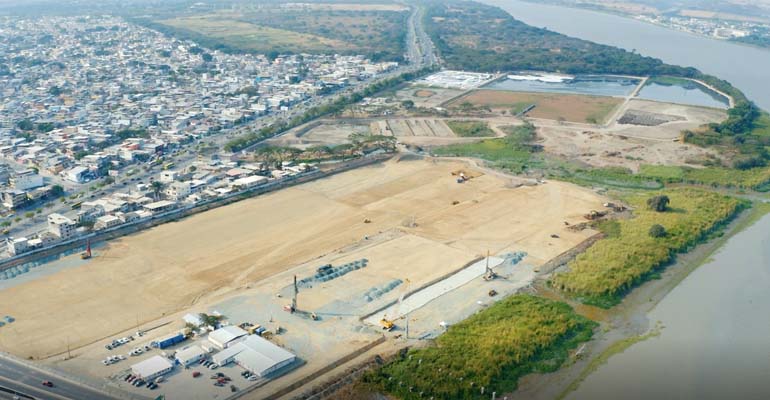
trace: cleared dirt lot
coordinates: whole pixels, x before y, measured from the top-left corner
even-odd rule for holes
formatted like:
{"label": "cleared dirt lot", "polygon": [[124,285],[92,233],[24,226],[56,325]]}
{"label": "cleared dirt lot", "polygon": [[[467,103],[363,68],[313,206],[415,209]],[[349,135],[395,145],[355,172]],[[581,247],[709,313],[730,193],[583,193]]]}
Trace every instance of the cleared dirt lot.
{"label": "cleared dirt lot", "polygon": [[622,103],[623,99],[607,97],[566,94],[534,93],[517,92],[497,90],[477,90],[454,100],[447,106],[456,107],[465,102],[469,102],[476,106],[487,106],[496,111],[508,111],[512,109],[521,109],[531,104],[536,107],[526,114],[531,117],[584,123],[589,122],[604,123],[611,112]]}
{"label": "cleared dirt lot", "polygon": [[[569,184],[553,182],[532,187],[508,188],[509,180],[493,174],[481,175],[464,184],[457,184],[450,172],[471,167],[461,162],[391,161],[234,204],[117,240],[84,266],[71,268],[0,292],[4,312],[18,319],[4,328],[0,340],[1,349],[25,357],[43,358],[66,350],[67,341],[73,349],[133,328],[138,320],[143,324],[208,301],[209,296],[222,295],[289,269],[360,243],[369,244],[367,239],[392,230],[417,237],[391,243],[391,251],[370,251],[380,267],[400,275],[406,259],[417,281],[435,274],[424,260],[441,260],[444,254],[466,254],[469,260],[457,260],[458,266],[488,251],[525,250],[533,263],[542,262],[575,245],[593,232],[567,232],[563,221],[578,222],[586,211],[599,208],[604,200],[590,191]],[[410,249],[426,240],[434,243],[409,258]],[[560,239],[549,237],[556,232]]]}
{"label": "cleared dirt lot", "polygon": [[369,125],[365,123],[348,122],[343,120],[337,121],[325,120],[318,124],[312,123],[298,127],[278,137],[268,140],[267,143],[278,146],[289,146],[302,149],[306,149],[313,146],[335,146],[349,142],[349,136],[354,133],[365,134],[371,134]]}

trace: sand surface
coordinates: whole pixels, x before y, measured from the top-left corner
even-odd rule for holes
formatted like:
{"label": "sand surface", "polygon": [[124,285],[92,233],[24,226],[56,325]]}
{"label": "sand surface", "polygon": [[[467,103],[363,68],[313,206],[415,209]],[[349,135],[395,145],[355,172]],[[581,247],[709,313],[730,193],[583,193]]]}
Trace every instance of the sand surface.
{"label": "sand surface", "polygon": [[[371,246],[370,250],[349,254],[350,259],[369,257],[375,266],[389,272],[382,278],[413,278],[419,282],[440,275],[439,265],[453,264],[443,268],[456,268],[486,252],[527,251],[533,263],[545,261],[577,244],[594,232],[568,232],[563,221],[579,222],[587,211],[600,208],[604,200],[591,191],[569,184],[552,181],[539,186],[513,188],[500,176],[485,174],[459,185],[450,172],[471,167],[461,162],[390,161],[219,208],[111,242],[84,266],[72,268],[0,291],[0,311],[18,319],[0,330],[0,349],[25,357],[45,358],[55,354],[92,343],[133,327],[208,301],[214,292],[219,299],[231,291],[333,253],[389,231],[399,232],[393,239]],[[560,238],[550,238],[555,232]]]}

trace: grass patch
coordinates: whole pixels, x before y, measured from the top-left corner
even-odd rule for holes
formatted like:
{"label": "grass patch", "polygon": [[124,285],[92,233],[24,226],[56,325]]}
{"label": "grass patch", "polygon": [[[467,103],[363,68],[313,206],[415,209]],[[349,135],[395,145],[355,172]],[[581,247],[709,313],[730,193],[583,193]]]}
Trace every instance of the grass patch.
{"label": "grass patch", "polygon": [[481,387],[485,387],[485,393],[505,393],[515,390],[520,377],[531,372],[551,372],[557,370],[569,356],[569,352],[580,343],[590,339],[597,324],[575,313],[567,304],[529,295],[513,295],[453,326],[436,340],[434,347],[411,350],[380,369],[364,376],[364,383],[402,399],[479,399]]}
{"label": "grass patch", "polygon": [[[750,203],[745,201],[700,189],[676,189],[662,192],[672,200],[667,212],[657,212],[647,209],[646,201],[652,194],[642,193],[633,195],[627,200],[635,211],[632,219],[618,221],[620,232],[619,236],[602,239],[568,264],[569,271],[557,275],[550,281],[551,285],[575,297],[585,303],[608,308],[618,303],[632,288],[649,279],[659,269],[672,262],[676,254],[687,251],[719,230]],[[661,238],[654,238],[649,235],[650,226],[660,223],[668,234]]]}
{"label": "grass patch", "polygon": [[446,121],[447,126],[458,136],[463,137],[490,137],[495,136],[494,131],[489,127],[488,123],[481,121],[455,121]]}
{"label": "grass patch", "polygon": [[492,162],[495,167],[518,173],[522,172],[529,168],[531,163],[539,161],[532,156],[535,150],[530,143],[535,138],[535,127],[527,123],[519,126],[507,126],[502,129],[507,135],[503,138],[488,139],[472,143],[456,144],[437,148],[433,150],[433,154],[441,156],[450,156],[480,158]]}

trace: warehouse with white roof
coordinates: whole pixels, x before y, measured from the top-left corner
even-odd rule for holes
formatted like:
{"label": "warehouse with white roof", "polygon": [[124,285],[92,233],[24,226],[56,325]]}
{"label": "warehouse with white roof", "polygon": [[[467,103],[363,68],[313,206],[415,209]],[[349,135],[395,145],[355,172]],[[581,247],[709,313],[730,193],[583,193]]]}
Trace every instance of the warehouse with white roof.
{"label": "warehouse with white roof", "polygon": [[290,352],[257,335],[251,335],[244,340],[235,344],[212,357],[213,361],[221,366],[234,362],[257,376],[262,377],[273,373],[290,364],[296,360],[296,356]]}
{"label": "warehouse with white roof", "polygon": [[237,326],[225,326],[209,333],[208,338],[209,341],[220,349],[226,349],[232,344],[237,342],[249,333]]}
{"label": "warehouse with white roof", "polygon": [[172,371],[173,369],[173,363],[166,358],[159,355],[156,355],[136,364],[132,365],[131,369],[133,374],[143,379],[148,381]]}
{"label": "warehouse with white roof", "polygon": [[184,367],[186,367],[197,362],[202,359],[206,357],[206,353],[200,346],[194,345],[182,349],[177,351],[174,357],[178,363]]}

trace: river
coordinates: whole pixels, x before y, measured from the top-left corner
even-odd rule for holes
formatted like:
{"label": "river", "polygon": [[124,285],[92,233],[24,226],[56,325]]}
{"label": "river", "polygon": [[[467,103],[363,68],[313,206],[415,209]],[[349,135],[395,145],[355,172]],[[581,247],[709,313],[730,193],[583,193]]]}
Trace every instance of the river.
{"label": "river", "polygon": [[[712,259],[693,272],[667,295],[647,316],[652,327],[659,320],[664,327],[658,336],[635,344],[622,353],[613,356],[583,381],[566,399],[738,399],[770,399],[770,214],[752,226],[732,237]],[[669,63],[692,66],[729,81],[742,90],[761,107],[770,110],[770,51],[700,37],[609,14],[508,0],[487,0],[489,4],[499,5],[526,23],[588,40],[635,50],[642,54],[657,57]]]}
{"label": "river", "polygon": [[695,67],[706,73],[728,80],[764,109],[770,110],[770,51],[690,34],[623,17],[586,10],[560,7],[512,0],[484,0],[485,3],[498,6],[509,12],[516,18],[533,26],[542,27],[571,36],[636,51],[643,55],[659,58],[668,63]]}

